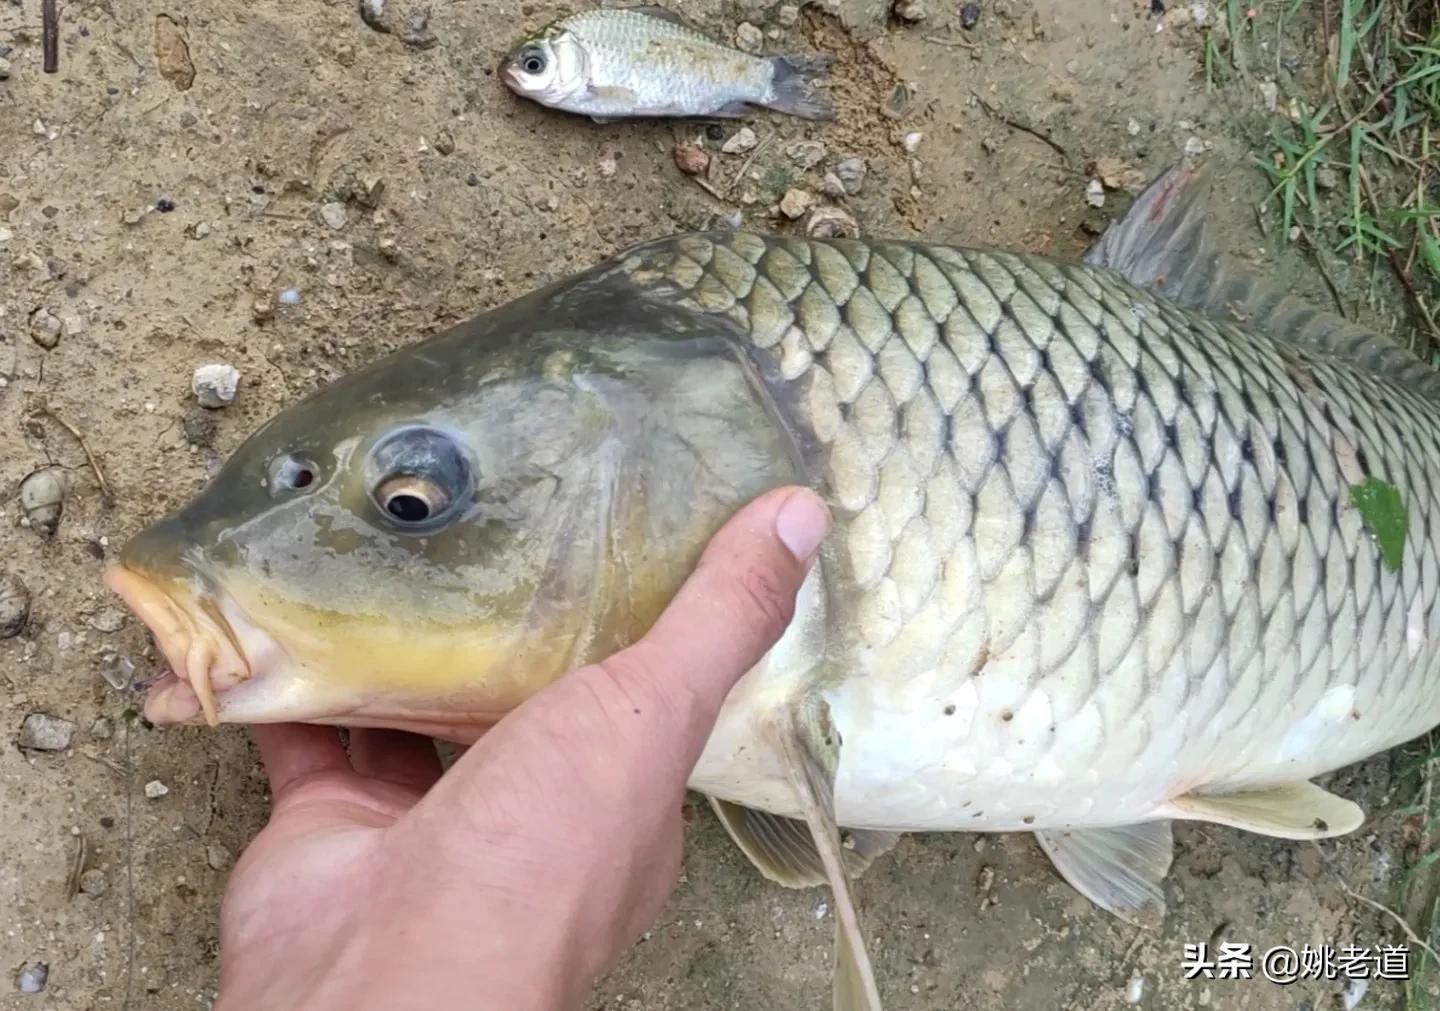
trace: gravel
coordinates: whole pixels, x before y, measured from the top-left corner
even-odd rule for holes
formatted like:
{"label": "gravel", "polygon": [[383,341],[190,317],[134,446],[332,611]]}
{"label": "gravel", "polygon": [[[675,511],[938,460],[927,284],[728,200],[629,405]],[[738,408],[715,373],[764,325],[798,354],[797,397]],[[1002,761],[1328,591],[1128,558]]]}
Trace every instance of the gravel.
{"label": "gravel", "polygon": [[53,752],[63,751],[71,745],[76,729],[75,723],[45,713],[30,713],[24,720],[17,742],[20,748],[27,750]]}
{"label": "gravel", "polygon": [[19,577],[12,574],[0,574],[0,639],[16,637],[24,628],[30,614],[30,593]]}
{"label": "gravel", "polygon": [[203,407],[213,409],[224,408],[234,401],[241,376],[238,370],[229,364],[217,363],[199,366],[195,371],[192,380],[192,390],[199,404]]}

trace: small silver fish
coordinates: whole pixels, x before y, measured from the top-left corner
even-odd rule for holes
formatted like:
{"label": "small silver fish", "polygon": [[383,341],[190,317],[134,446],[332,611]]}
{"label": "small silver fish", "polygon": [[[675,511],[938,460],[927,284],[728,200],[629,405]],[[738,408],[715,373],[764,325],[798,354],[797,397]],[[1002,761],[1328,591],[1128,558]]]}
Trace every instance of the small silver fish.
{"label": "small silver fish", "polygon": [[693,116],[739,118],[753,106],[766,107],[808,120],[833,120],[835,106],[814,91],[814,80],[831,64],[828,56],[812,55],[766,57],[751,55],[718,42],[663,8],[649,6],[591,11],[556,21],[514,48],[500,67],[502,79],[515,93],[549,107],[590,116],[600,122],[624,117]]}

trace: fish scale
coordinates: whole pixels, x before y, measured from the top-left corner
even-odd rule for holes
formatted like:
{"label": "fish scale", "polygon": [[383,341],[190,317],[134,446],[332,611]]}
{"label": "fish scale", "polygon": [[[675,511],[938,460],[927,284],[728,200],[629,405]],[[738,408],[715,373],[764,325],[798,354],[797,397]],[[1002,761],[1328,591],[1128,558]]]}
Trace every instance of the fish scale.
{"label": "fish scale", "polygon": [[[727,317],[773,355],[779,338],[781,375],[798,388],[796,413],[820,447],[813,466],[837,504],[838,546],[824,561],[836,626],[849,629],[848,645],[829,650],[831,704],[840,712],[925,706],[936,728],[911,713],[911,733],[944,741],[945,762],[913,765],[870,752],[865,733],[849,733],[836,803],[846,824],[872,828],[957,828],[950,798],[987,797],[986,827],[1089,824],[1094,794],[1058,794],[1031,774],[1045,760],[1106,785],[1105,821],[1147,817],[1158,802],[1181,791],[1296,781],[1409,736],[1436,721],[1440,671],[1435,478],[1440,445],[1434,406],[1405,386],[1337,359],[1171,305],[1109,271],[1012,254],[928,246],[715,235],[633,251],[624,268],[654,297]],[[1369,473],[1409,489],[1408,565],[1398,574],[1385,570],[1347,490]],[[736,305],[719,309],[706,292],[730,292]]]}

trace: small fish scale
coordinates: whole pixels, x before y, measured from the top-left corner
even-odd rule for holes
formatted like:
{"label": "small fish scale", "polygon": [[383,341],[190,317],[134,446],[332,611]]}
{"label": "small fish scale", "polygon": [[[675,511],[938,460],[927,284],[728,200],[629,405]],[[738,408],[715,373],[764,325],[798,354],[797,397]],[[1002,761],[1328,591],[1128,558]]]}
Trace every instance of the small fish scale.
{"label": "small fish scale", "polygon": [[771,72],[765,61],[721,45],[685,25],[626,10],[601,10],[568,18],[564,26],[581,40],[589,57],[589,86],[598,89],[616,89],[633,95],[627,102],[659,107],[671,101],[688,108],[716,108],[732,100],[761,100],[768,94]]}
{"label": "small fish scale", "polygon": [[[839,692],[851,674],[866,673],[872,691],[912,698],[905,686],[922,677],[938,718],[947,704],[973,744],[957,737],[947,763],[1007,782],[1013,813],[1044,806],[1026,778],[1041,759],[1099,770],[1119,794],[1145,796],[1147,777],[1163,775],[1183,787],[1294,778],[1435,722],[1440,681],[1440,411],[1393,383],[1324,357],[1164,303],[1108,272],[1005,254],[915,245],[871,248],[783,239],[749,255],[758,276],[738,283],[728,267],[722,285],[743,303],[764,283],[765,319],[815,320],[823,347],[797,382],[802,426],[814,420],[822,476],[836,499],[839,549],[829,564],[836,626],[852,629],[850,669],[830,672]],[[1403,571],[1391,574],[1348,501],[1348,488],[1369,473],[1404,489],[1411,519]],[[672,298],[703,308],[698,282]]]}

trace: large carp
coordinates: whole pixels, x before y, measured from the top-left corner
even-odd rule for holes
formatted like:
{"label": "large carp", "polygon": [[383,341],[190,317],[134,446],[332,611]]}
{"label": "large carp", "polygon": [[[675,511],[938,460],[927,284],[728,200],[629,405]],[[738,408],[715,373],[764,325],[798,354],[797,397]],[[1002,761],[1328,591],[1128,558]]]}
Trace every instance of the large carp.
{"label": "large carp", "polygon": [[566,672],[604,657],[643,634],[688,573],[708,538],[741,503],[776,485],[807,482],[828,498],[836,523],[782,640],[733,690],[691,780],[762,872],[789,886],[828,882],[837,894],[837,1007],[879,1007],[846,882],[905,830],[1033,831],[1063,876],[1092,900],[1134,923],[1160,916],[1174,819],[1204,820],[1297,840],[1352,832],[1363,813],[1309,780],[1408,739],[1440,722],[1440,417],[1437,374],[1398,346],[1236,275],[1208,245],[1197,177],[1177,168],[1153,185],[1080,263],[911,242],[811,241],[736,233],[679,236],[649,243],[386,358],[288,408],[254,434],[192,503],[132,539],[107,579],[151,629],[173,670],[152,689],[146,712],[156,722],[300,721],[409,729],[463,741]]}

